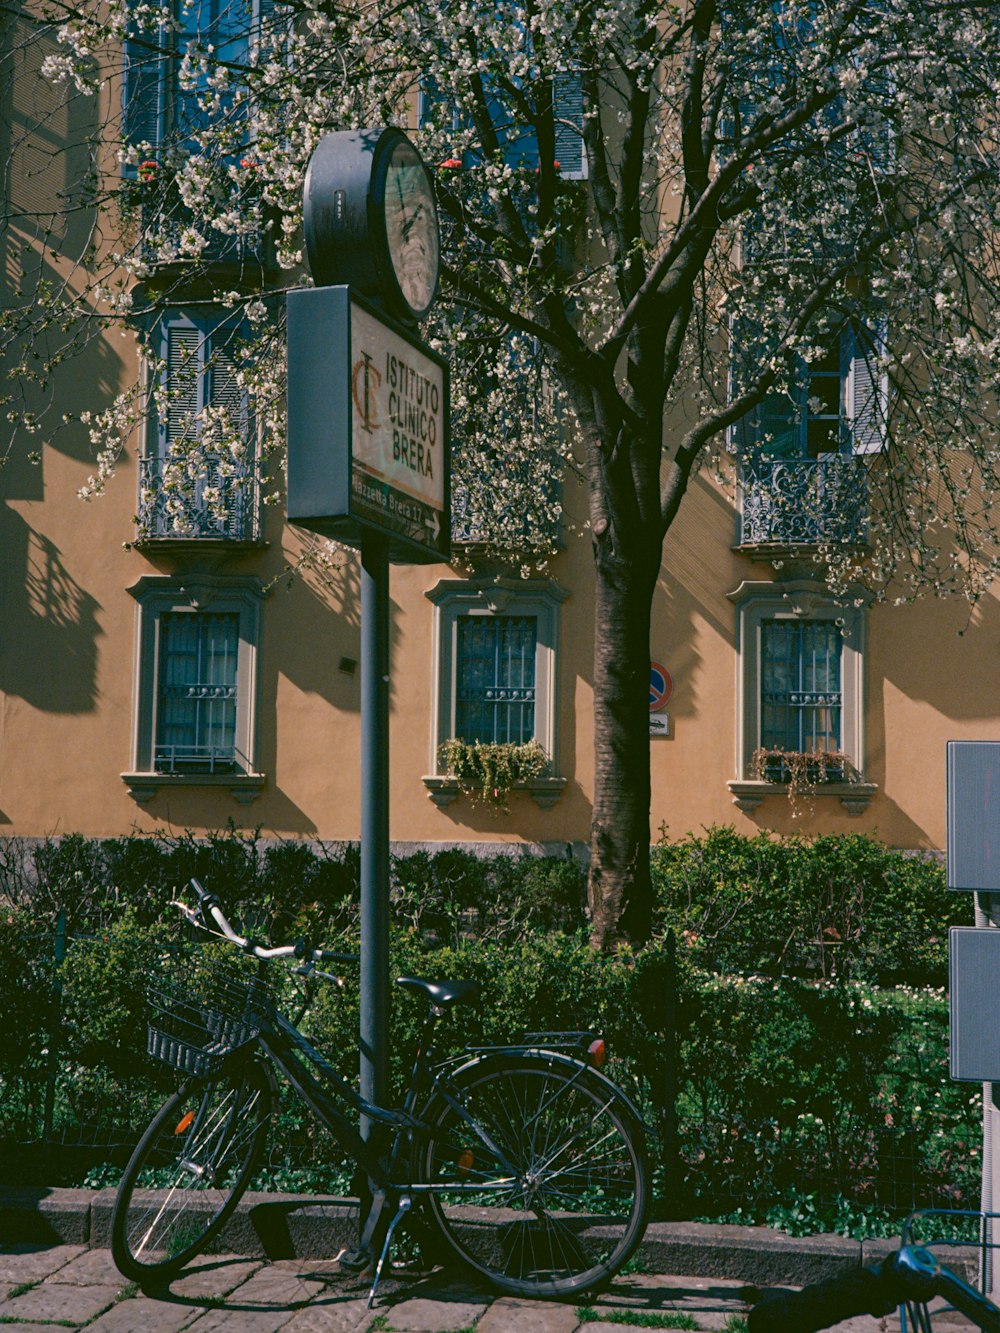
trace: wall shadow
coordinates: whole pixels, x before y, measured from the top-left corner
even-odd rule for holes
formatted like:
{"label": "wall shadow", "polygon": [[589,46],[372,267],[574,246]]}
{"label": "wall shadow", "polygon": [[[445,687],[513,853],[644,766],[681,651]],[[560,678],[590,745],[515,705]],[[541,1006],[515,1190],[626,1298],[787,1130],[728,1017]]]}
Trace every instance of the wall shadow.
{"label": "wall shadow", "polygon": [[[874,633],[872,637],[882,675],[910,700],[927,702],[944,717],[961,723],[983,719],[995,724],[1000,702],[1000,685],[995,676],[983,676],[984,664],[1000,662],[1000,602],[993,594],[983,598],[973,610],[963,599],[941,599],[930,596],[911,605],[873,610],[872,615]],[[891,628],[891,652],[881,650],[880,639]],[[947,671],[941,668],[947,654]]]}
{"label": "wall shadow", "polygon": [[45,314],[40,291],[59,292],[94,244],[108,240],[95,231],[98,218],[94,205],[94,160],[99,138],[98,96],[43,76],[44,60],[64,53],[56,35],[25,16],[11,13],[1,22],[4,59],[0,66],[0,147],[6,215],[0,227],[0,282],[5,306],[18,314],[21,344],[9,348],[13,365],[22,357],[30,372],[10,384],[17,396],[11,409],[34,416],[45,436],[25,436],[21,449],[13,450],[20,428],[12,424],[0,446],[7,498],[43,500],[42,467],[25,465],[24,455],[43,438],[49,446],[80,462],[94,457],[88,431],[77,421],[63,422],[62,411],[71,402],[74,412],[102,408],[118,389],[120,364],[105,334],[87,317],[63,329],[60,321]]}
{"label": "wall shadow", "polygon": [[[360,555],[355,556],[341,572],[326,576],[309,569],[279,582],[270,594],[267,633],[274,636],[266,654],[269,665],[266,678],[261,681],[263,708],[276,708],[277,680],[282,674],[304,693],[318,696],[340,712],[359,712],[361,636],[360,595]],[[391,598],[392,574],[390,569],[390,652],[398,641],[398,605]],[[292,529],[305,549],[321,540],[303,530]],[[391,684],[390,707],[396,688]]]}
{"label": "wall shadow", "polygon": [[59,548],[48,538],[33,530],[19,514],[0,504],[0,549],[5,553],[0,583],[4,613],[4,632],[0,653],[0,690],[47,712],[73,714],[93,711],[96,705],[97,637],[102,633],[96,617],[101,605],[76,582],[63,563]]}
{"label": "wall shadow", "polygon": [[[654,598],[650,640],[651,656],[662,663],[670,673],[674,687],[665,709],[669,716],[696,719],[701,715],[697,685],[704,657],[697,647],[696,621],[701,621],[731,647],[735,641],[735,617],[724,594],[730,583],[731,544],[734,522],[732,506],[704,477],[695,477],[664,545],[663,561]],[[705,560],[705,551],[721,552],[717,564]]]}

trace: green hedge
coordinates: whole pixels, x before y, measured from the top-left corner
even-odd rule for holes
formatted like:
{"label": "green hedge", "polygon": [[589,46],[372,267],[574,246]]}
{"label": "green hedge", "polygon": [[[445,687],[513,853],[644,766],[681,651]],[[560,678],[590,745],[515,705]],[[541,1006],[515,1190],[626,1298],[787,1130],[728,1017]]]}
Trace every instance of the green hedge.
{"label": "green hedge", "polygon": [[[978,1109],[968,1089],[947,1080],[947,1003],[938,990],[882,990],[858,983],[728,978],[704,973],[682,959],[677,969],[678,1157],[667,1153],[665,1083],[668,958],[660,951],[610,957],[595,954],[573,937],[555,933],[508,945],[466,939],[436,947],[417,932],[396,930],[393,939],[393,972],[481,979],[485,986],[481,1003],[457,1011],[443,1027],[444,1049],[511,1039],[523,1030],[589,1027],[605,1035],[612,1053],[611,1072],[640,1104],[654,1131],[658,1193],[665,1211],[764,1218],[772,1205],[800,1194],[846,1201],[854,1217],[874,1206],[908,1208],[914,1199],[973,1199],[977,1175]],[[62,972],[64,1021],[58,1051],[60,1078],[55,1131],[83,1122],[117,1126],[123,1143],[142,1124],[170,1082],[169,1072],[144,1061],[146,986],[159,969],[176,967],[177,927],[143,925],[127,913],[100,938],[73,941]],[[290,1105],[272,1150],[272,1184],[332,1189],[340,1165],[331,1146],[299,1108]],[[352,1074],[356,1066],[357,982],[351,974],[343,991],[319,986],[306,1027],[321,1048]],[[422,1014],[420,1005],[399,993],[394,1000],[392,1075],[397,1089],[406,1075]],[[22,1088],[21,1107],[41,1104],[45,1060],[3,1072],[4,1123],[9,1135],[16,1122],[17,1088]],[[207,948],[209,960],[228,956],[221,945]]]}
{"label": "green hedge", "polygon": [[[613,1068],[656,1131],[657,1189],[663,1211],[862,1228],[872,1207],[975,1200],[978,1178],[979,1096],[947,1078],[946,932],[949,921],[968,921],[968,899],[946,891],[939,862],[896,853],[863,836],[807,839],[743,838],[726,828],[654,849],[657,939],[639,954],[597,955],[585,946],[582,874],[572,861],[497,856],[483,862],[458,850],[399,858],[393,865],[393,969],[398,973],[481,978],[486,986],[482,1003],[457,1012],[444,1028],[451,1045],[507,1040],[526,1029],[595,1028],[609,1039]],[[0,892],[10,905],[0,912],[0,1003],[9,1035],[0,1046],[1,1153],[38,1183],[101,1182],[171,1082],[170,1072],[145,1062],[145,987],[191,941],[168,902],[194,873],[220,893],[233,917],[258,933],[352,944],[357,926],[357,852],[296,843],[276,844],[231,831],[214,838],[66,839],[34,846],[25,875],[25,848],[0,847]],[[335,1152],[304,1113],[289,1103],[274,1145],[271,1182],[280,1187],[333,1188],[340,1178]],[[308,1022],[319,1045],[350,1070],[356,1065],[357,985],[351,975],[344,990],[318,989]],[[415,1043],[421,1007],[400,994],[394,1001],[392,1072],[400,1085]],[[99,1147],[40,1164],[13,1143],[75,1134],[93,1125]],[[70,940],[59,972],[61,1024],[54,1027],[53,927],[62,911]],[[672,1050],[676,1051],[676,1137],[668,1103]],[[50,1125],[44,1125],[46,1090],[53,1067],[58,1075]],[[663,941],[669,928],[677,934],[674,971]],[[226,955],[225,946],[209,945],[207,959]]]}
{"label": "green hedge", "polygon": [[895,983],[944,985],[947,979],[947,934],[949,926],[972,924],[972,895],[947,890],[941,858],[900,852],[861,834],[778,838],[764,832],[748,839],[729,828],[715,828],[673,843],[662,841],[653,851],[652,870],[657,901],[657,929],[672,927],[704,968],[719,971],[761,972],[771,975],[794,973]]}
{"label": "green hedge", "polygon": [[[937,985],[947,982],[947,927],[972,922],[971,896],[948,891],[940,858],[898,852],[865,835],[778,838],[765,832],[749,839],[723,826],[673,842],[662,841],[652,850],[655,934],[661,939],[669,928],[704,969]],[[214,886],[258,931],[281,933],[297,929],[325,933],[356,924],[359,876],[358,847],[268,840],[232,829],[206,838],[154,835],[92,841],[76,836],[31,845],[0,841],[0,900],[27,907],[47,920],[64,910],[74,932],[97,931],[130,906],[140,922],[155,922],[193,874]],[[468,936],[513,942],[545,929],[584,930],[585,874],[573,860],[507,855],[479,858],[457,849],[392,858],[392,907],[395,921],[443,944]]]}

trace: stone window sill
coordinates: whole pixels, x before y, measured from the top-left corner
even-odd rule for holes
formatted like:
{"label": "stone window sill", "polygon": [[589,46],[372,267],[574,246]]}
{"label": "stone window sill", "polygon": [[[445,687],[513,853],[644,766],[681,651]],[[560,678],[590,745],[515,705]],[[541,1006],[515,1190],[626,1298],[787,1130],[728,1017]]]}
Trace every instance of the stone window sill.
{"label": "stone window sill", "polygon": [[132,797],[141,805],[145,805],[162,790],[191,787],[228,789],[234,800],[241,804],[249,804],[258,796],[266,780],[265,775],[255,772],[220,774],[177,773],[167,774],[152,772],[128,772],[120,774]]}
{"label": "stone window sill", "polygon": [[[554,806],[561,796],[567,784],[566,778],[551,777],[537,779],[527,782],[515,784],[513,791],[528,794],[542,810],[546,810]],[[462,793],[457,779],[452,777],[427,775],[422,780],[427,789],[429,797],[436,806],[443,809],[451,805]]]}
{"label": "stone window sill", "polygon": [[[870,801],[879,788],[874,783],[847,783],[829,782],[810,789],[801,799],[809,801],[819,798],[837,798],[850,815],[860,815],[864,813]],[[734,780],[727,783],[735,805],[745,813],[752,813],[767,797],[778,796],[788,799],[789,789],[787,784],[770,782],[762,780]]]}

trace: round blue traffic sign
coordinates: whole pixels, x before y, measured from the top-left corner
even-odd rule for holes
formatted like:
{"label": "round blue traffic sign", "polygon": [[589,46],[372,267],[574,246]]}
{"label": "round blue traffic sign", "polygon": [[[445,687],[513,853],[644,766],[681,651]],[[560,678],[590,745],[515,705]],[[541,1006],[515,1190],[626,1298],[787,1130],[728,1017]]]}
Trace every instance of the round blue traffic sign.
{"label": "round blue traffic sign", "polygon": [[673,686],[670,674],[662,664],[652,661],[650,667],[649,712],[655,712],[665,707],[671,695]]}

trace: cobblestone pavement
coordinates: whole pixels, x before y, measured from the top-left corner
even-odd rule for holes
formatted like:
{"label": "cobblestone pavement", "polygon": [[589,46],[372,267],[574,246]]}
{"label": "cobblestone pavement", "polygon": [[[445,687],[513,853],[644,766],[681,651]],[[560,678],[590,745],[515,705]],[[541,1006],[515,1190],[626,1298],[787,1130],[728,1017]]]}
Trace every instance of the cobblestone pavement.
{"label": "cobblestone pavement", "polygon": [[[162,1292],[145,1295],[118,1275],[108,1251],[70,1244],[39,1248],[25,1244],[0,1247],[0,1330],[4,1333],[40,1333],[44,1328],[65,1327],[98,1333],[278,1333],[378,1333],[383,1330],[399,1333],[560,1333],[622,1333],[628,1326],[741,1331],[749,1293],[741,1283],[721,1279],[639,1274],[618,1278],[609,1291],[582,1304],[528,1301],[497,1297],[453,1274],[403,1280],[398,1275],[381,1285],[374,1309],[367,1309],[367,1286],[336,1271],[336,1264],[317,1260],[264,1260],[222,1256],[199,1258]],[[900,1324],[865,1318],[839,1325],[840,1333],[893,1333]]]}

